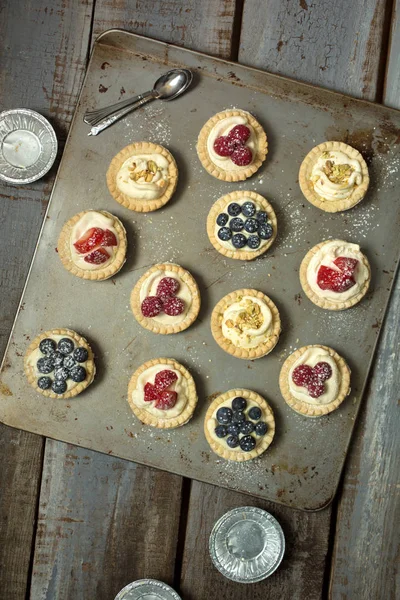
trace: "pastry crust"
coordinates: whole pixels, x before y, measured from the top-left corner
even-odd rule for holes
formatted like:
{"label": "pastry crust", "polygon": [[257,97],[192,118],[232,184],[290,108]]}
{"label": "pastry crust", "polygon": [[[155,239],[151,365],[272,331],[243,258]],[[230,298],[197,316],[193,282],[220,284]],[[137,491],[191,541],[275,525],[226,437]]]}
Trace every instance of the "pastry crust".
{"label": "pastry crust", "polygon": [[[275,422],[272,409],[263,397],[253,391],[245,389],[233,389],[220,395],[212,401],[206,413],[204,423],[204,430],[205,436],[212,450],[224,459],[240,462],[248,461],[257,457],[267,450],[273,440],[275,433]],[[221,442],[214,439],[210,434],[207,426],[216,408],[237,396],[239,396],[252,401],[258,405],[262,411],[262,420],[268,424],[268,432],[261,438],[257,440],[259,442],[253,450],[249,452],[231,450],[222,439]]]}
{"label": "pastry crust", "polygon": [[[201,300],[198,286],[192,275],[186,270],[177,264],[169,263],[162,263],[155,265],[145,272],[135,285],[131,293],[131,309],[136,319],[141,326],[157,334],[171,334],[178,333],[188,328],[197,318],[200,308]],[[166,271],[173,271],[188,287],[191,294],[192,302],[188,312],[184,320],[177,324],[164,324],[156,322],[153,318],[148,318],[143,316],[141,309],[140,293],[142,285],[151,274],[159,270]]]}
{"label": "pastry crust", "polygon": [[[260,358],[271,352],[278,342],[281,329],[281,324],[279,312],[276,306],[269,297],[259,291],[252,289],[240,289],[229,294],[222,298],[216,305],[213,310],[211,317],[211,329],[213,337],[219,346],[226,352],[237,358],[248,360]],[[231,341],[224,337],[221,325],[223,313],[227,307],[237,301],[240,296],[253,296],[265,302],[272,314],[272,323],[273,329],[271,334],[267,341],[254,348],[240,348],[234,345]]]}
{"label": "pastry crust", "polygon": [[[229,258],[249,261],[265,253],[271,246],[275,240],[277,235],[277,220],[276,215],[271,205],[264,197],[257,193],[252,191],[235,191],[223,196],[213,204],[208,215],[207,222],[207,231],[210,241],[216,250],[223,255]],[[218,238],[215,234],[215,227],[216,219],[219,213],[224,211],[228,204],[236,201],[244,197],[254,201],[261,206],[263,210],[267,213],[273,228],[273,234],[268,242],[257,250],[253,251],[244,250],[232,248],[232,250],[225,248],[220,242]]]}
{"label": "pastry crust", "polygon": [[[108,169],[106,177],[109,190],[114,199],[128,209],[139,212],[150,212],[158,209],[165,205],[171,198],[176,188],[178,179],[178,169],[174,157],[167,149],[160,145],[149,142],[136,142],[123,148],[112,160]],[[168,173],[169,178],[168,185],[162,195],[157,198],[149,200],[143,199],[136,199],[123,193],[117,186],[116,179],[118,173],[122,165],[128,158],[141,154],[153,154],[155,153],[160,154],[166,158],[169,164]]]}
{"label": "pastry crust", "polygon": [[[131,377],[128,388],[128,402],[132,411],[141,422],[150,426],[162,429],[167,429],[176,428],[185,425],[191,419],[197,404],[198,399],[194,380],[188,370],[179,363],[173,359],[163,358],[159,358],[148,361],[140,366]],[[180,372],[186,381],[188,391],[187,404],[182,412],[176,418],[168,419],[161,419],[152,415],[147,411],[136,406],[133,401],[132,397],[133,393],[136,388],[139,376],[147,369],[157,365],[161,365],[172,368]]]}
{"label": "pastry crust", "polygon": [[[354,148],[342,142],[333,141],[329,141],[318,145],[309,152],[304,159],[300,167],[299,174],[299,184],[302,191],[307,200],[315,206],[327,212],[336,212],[348,210],[360,202],[364,197],[367,191],[369,184],[369,175],[367,165],[362,155]],[[347,154],[351,159],[355,159],[359,161],[361,165],[362,175],[362,182],[353,191],[349,197],[344,199],[330,200],[325,199],[315,192],[314,187],[310,179],[312,170],[316,162],[323,152],[328,152],[331,151],[341,151]]]}
{"label": "pastry crust", "polygon": [[[242,181],[252,176],[260,167],[264,161],[268,152],[268,146],[267,137],[265,132],[258,121],[247,111],[239,110],[227,110],[218,113],[209,119],[202,128],[199,135],[197,145],[197,152],[200,160],[204,168],[213,176],[223,181]],[[208,138],[215,124],[219,121],[226,118],[244,115],[256,133],[257,141],[257,150],[251,164],[240,168],[238,171],[227,171],[220,168],[211,161],[207,147]]]}
{"label": "pastry crust", "polygon": [[[316,344],[304,346],[292,353],[285,361],[280,372],[279,381],[280,390],[285,401],[292,409],[301,414],[308,417],[316,417],[328,414],[338,408],[339,406],[350,393],[350,377],[351,371],[344,359],[333,349],[323,345]],[[341,374],[341,382],[338,396],[335,400],[327,404],[313,404],[301,401],[296,398],[291,394],[289,384],[289,374],[293,364],[310,348],[320,348],[326,350],[334,360]]]}
{"label": "pastry crust", "polygon": [[368,271],[368,277],[357,295],[350,299],[339,303],[335,303],[327,299],[317,295],[308,283],[307,274],[307,270],[310,262],[313,257],[323,246],[337,240],[326,240],[311,248],[302,261],[299,273],[301,285],[308,298],[316,305],[324,309],[338,311],[350,308],[360,302],[367,292],[371,281],[371,271],[369,263],[365,255],[361,252],[363,265],[365,266]]}
{"label": "pastry crust", "polygon": [[[125,229],[120,220],[109,212],[92,209],[78,213],[64,224],[59,236],[57,248],[59,256],[65,268],[74,275],[83,279],[95,281],[99,281],[107,279],[113,276],[121,269],[124,264],[126,259],[127,243],[127,238]],[[93,270],[87,270],[79,268],[72,260],[70,245],[70,240],[73,229],[76,224],[87,212],[97,212],[102,214],[109,218],[114,220],[113,226],[117,232],[118,238],[118,246],[117,251],[112,262],[108,263],[106,267]]]}
{"label": "pastry crust", "polygon": [[[24,370],[29,383],[36,391],[49,398],[62,399],[68,399],[76,396],[85,390],[92,382],[94,378],[96,370],[93,351],[85,338],[80,335],[73,330],[61,328],[57,329],[48,330],[34,338],[27,350],[24,359]],[[28,362],[29,356],[38,348],[41,341],[48,337],[52,337],[52,335],[59,335],[69,337],[74,340],[79,347],[84,347],[88,352],[88,359],[85,363],[85,367],[87,375],[85,380],[78,383],[71,389],[62,394],[56,394],[51,389],[47,390],[42,390],[37,384],[37,377],[32,366]]]}

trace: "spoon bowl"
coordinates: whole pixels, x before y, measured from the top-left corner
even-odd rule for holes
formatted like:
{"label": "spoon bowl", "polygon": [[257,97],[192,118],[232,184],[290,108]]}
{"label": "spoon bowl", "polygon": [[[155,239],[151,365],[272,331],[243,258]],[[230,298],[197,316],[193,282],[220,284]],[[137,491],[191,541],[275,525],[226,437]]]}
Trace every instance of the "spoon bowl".
{"label": "spoon bowl", "polygon": [[192,82],[193,76],[191,71],[187,69],[174,69],[164,74],[155,82],[153,90],[157,95],[157,99],[164,100],[172,100],[184,92]]}

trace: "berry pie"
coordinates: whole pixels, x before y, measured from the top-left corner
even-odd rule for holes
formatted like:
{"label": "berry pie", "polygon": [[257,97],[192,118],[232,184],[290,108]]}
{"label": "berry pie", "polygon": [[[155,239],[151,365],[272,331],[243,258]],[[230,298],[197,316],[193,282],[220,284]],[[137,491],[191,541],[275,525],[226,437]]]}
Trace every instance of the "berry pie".
{"label": "berry pie", "polygon": [[127,246],[126,231],[118,218],[105,211],[88,210],[80,213],[71,218],[62,228],[58,242],[58,253],[65,268],[77,277],[93,280],[102,280],[110,278],[120,270],[125,262]]}
{"label": "berry pie", "polygon": [[214,203],[209,213],[207,221],[207,231],[209,239],[218,252],[229,258],[244,260],[252,260],[266,251],[273,243],[277,234],[277,221],[275,213],[272,207],[264,197],[252,191],[235,191],[224,196]]}
{"label": "berry pie", "polygon": [[212,312],[211,321],[211,329],[213,337],[220,347],[228,353],[238,358],[245,359],[254,359],[263,357],[273,350],[278,341],[281,328],[280,316],[277,308],[270,298],[261,292],[250,289],[241,289],[227,295],[219,301]]}
{"label": "berry pie", "polygon": [[131,293],[131,306],[134,316],[141,326],[155,333],[162,334],[170,334],[177,333],[186,329],[196,320],[200,309],[200,293],[196,282],[190,273],[178,265],[172,263],[156,264],[144,274],[136,284]]}
{"label": "berry pie", "polygon": [[263,397],[252,391],[245,389],[234,389],[217,396],[210,405],[205,416],[204,427],[205,436],[210,446],[214,452],[223,458],[239,462],[247,461],[260,456],[270,445],[275,435],[275,423],[272,410]]}
{"label": "berry pie", "polygon": [[147,362],[137,369],[130,381],[128,391],[128,402],[133,412],[141,422],[151,426],[163,429],[179,427],[187,423],[193,415],[198,399],[194,381],[190,373],[179,363],[172,359],[158,358]]}
{"label": "berry pie", "polygon": [[319,307],[331,310],[343,310],[351,307],[358,303],[365,295],[369,287],[371,275],[369,262],[358,245],[339,240],[328,240],[313,247],[304,258],[300,267],[300,280],[304,291],[310,300]]}
{"label": "berry pie", "polygon": [[112,160],[107,173],[107,184],[110,192],[115,200],[127,208],[139,212],[150,212],[158,209],[167,203],[172,196],[176,188],[178,177],[178,172],[175,160],[169,151],[163,147],[149,142],[137,142],[123,148]]}
{"label": "berry pie", "polygon": [[39,392],[45,396],[53,398],[71,398],[79,394],[92,383],[96,371],[93,353],[87,341],[74,331],[67,329],[53,329],[45,332],[36,337],[27,349],[24,361],[25,373],[30,384]]}
{"label": "berry pie", "polygon": [[289,356],[283,364],[280,374],[279,383],[281,392],[288,405],[297,412],[309,417],[315,417],[328,414],[336,409],[350,393],[350,370],[344,359],[331,348],[320,345],[311,345],[300,348]]}
{"label": "berry pie", "polygon": [[268,149],[267,137],[263,129],[256,119],[248,112],[241,110],[227,110],[217,114],[208,120],[200,132],[197,145],[197,152],[204,168],[213,176],[223,181],[241,181],[247,179],[257,171],[265,159]]}
{"label": "berry pie", "polygon": [[336,212],[348,210],[360,202],[366,194],[369,184],[369,177],[367,165],[361,154],[355,149],[344,143],[335,141],[322,143],[311,150],[302,162],[299,173],[299,184],[304,195],[310,203],[327,212]]}

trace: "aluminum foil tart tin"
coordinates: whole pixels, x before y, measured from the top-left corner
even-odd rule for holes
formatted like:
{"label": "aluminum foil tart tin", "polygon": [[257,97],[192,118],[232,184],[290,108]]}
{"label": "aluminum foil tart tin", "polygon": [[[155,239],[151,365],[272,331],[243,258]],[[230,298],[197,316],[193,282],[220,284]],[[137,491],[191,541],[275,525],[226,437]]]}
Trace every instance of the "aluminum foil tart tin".
{"label": "aluminum foil tart tin", "polygon": [[48,121],[41,114],[29,109],[14,109],[0,113],[0,179],[15,184],[28,184],[41,178],[47,173],[53,164],[57,153],[57,140],[54,130]]}
{"label": "aluminum foil tart tin", "polygon": [[142,579],[131,583],[124,587],[118,594],[114,600],[182,600],[180,596],[169,586],[161,581],[150,579]]}
{"label": "aluminum foil tart tin", "polygon": [[227,578],[240,583],[253,583],[258,582],[270,576],[278,567],[282,560],[285,549],[285,539],[281,526],[273,516],[266,511],[253,507],[239,507],[228,512],[216,522],[211,533],[209,543],[209,549],[212,560],[216,568]]}

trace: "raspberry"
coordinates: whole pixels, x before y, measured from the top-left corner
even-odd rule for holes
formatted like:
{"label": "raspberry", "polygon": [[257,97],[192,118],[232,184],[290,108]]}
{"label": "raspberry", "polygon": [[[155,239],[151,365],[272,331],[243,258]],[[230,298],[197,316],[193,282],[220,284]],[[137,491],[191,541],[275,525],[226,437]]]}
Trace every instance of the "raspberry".
{"label": "raspberry", "polygon": [[117,239],[114,233],[109,230],[105,230],[104,233],[103,238],[101,242],[101,246],[117,246],[118,244]]}
{"label": "raspberry", "polygon": [[161,299],[155,296],[149,296],[143,300],[141,307],[141,311],[144,317],[150,318],[158,315],[162,311],[163,305]]}
{"label": "raspberry", "polygon": [[95,264],[97,265],[102,264],[109,260],[110,257],[106,250],[105,250],[101,247],[94,250],[88,254],[84,257],[84,261],[91,264]]}
{"label": "raspberry", "polygon": [[231,159],[236,165],[241,166],[246,166],[252,162],[252,153],[249,147],[243,146],[236,146],[236,147],[231,155]]}
{"label": "raspberry", "polygon": [[163,305],[163,309],[166,314],[170,316],[177,316],[183,313],[185,309],[185,305],[183,301],[179,298],[175,296],[171,296],[165,300]]}
{"label": "raspberry", "polygon": [[242,124],[238,124],[240,125],[237,125],[229,132],[228,137],[231,141],[232,140],[238,141],[244,144],[246,142],[250,135],[250,129],[244,125]]}
{"label": "raspberry", "polygon": [[353,277],[345,272],[337,271],[323,265],[322,264],[319,268],[317,275],[317,283],[321,290],[329,290],[333,291],[337,293],[342,293],[346,291],[355,285],[355,281]]}
{"label": "raspberry", "polygon": [[338,257],[333,261],[336,266],[344,273],[349,276],[352,276],[359,261],[356,259],[354,259],[346,257]]}
{"label": "raspberry", "polygon": [[214,142],[213,147],[215,152],[220,156],[226,157],[231,155],[235,148],[235,144],[231,139],[226,136],[219,136]]}
{"label": "raspberry", "polygon": [[155,377],[155,381],[154,385],[155,389],[159,392],[166,390],[170,386],[177,381],[178,377],[173,371],[166,369],[165,370],[158,372]]}
{"label": "raspberry", "polygon": [[310,380],[307,386],[307,387],[309,395],[313,398],[317,398],[321,396],[324,392],[324,385],[317,377]]}
{"label": "raspberry", "polygon": [[313,371],[313,375],[322,383],[327,380],[332,376],[332,370],[330,365],[326,362],[319,362],[314,366]]}
{"label": "raspberry", "polygon": [[146,383],[144,387],[144,400],[147,402],[154,401],[152,400],[157,400],[159,397],[159,393],[155,386],[154,385],[150,383]]}
{"label": "raspberry", "polygon": [[172,408],[175,406],[178,396],[176,392],[169,390],[164,390],[159,396],[155,404],[155,407],[162,410],[167,410]]}
{"label": "raspberry", "polygon": [[178,280],[174,278],[170,277],[163,277],[158,284],[156,294],[157,296],[162,298],[163,300],[176,294],[180,288],[180,284]]}
{"label": "raspberry", "polygon": [[308,383],[311,379],[313,374],[313,370],[309,365],[303,364],[296,367],[293,371],[292,375],[292,379],[296,386],[307,387]]}

